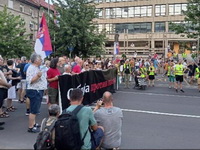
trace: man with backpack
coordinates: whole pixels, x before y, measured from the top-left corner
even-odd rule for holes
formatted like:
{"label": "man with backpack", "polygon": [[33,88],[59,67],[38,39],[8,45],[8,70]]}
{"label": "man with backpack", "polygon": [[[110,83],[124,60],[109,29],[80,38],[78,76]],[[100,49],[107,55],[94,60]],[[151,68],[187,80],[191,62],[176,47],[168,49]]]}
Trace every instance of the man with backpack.
{"label": "man with backpack", "polygon": [[56,104],[53,104],[48,107],[49,116],[48,118],[44,118],[41,124],[41,130],[36,140],[36,143],[34,145],[34,149],[37,150],[51,150],[55,149],[55,122],[56,122],[58,117],[60,113],[60,107]]}
{"label": "man with backpack", "polygon": [[75,89],[71,90],[70,96],[70,100],[71,106],[64,110],[62,114],[58,119],[55,125],[55,146],[57,150],[68,149],[74,150],[83,149],[92,149],[91,139],[90,128],[94,131],[98,131],[98,134],[102,135],[101,137],[103,137],[103,131],[102,129],[98,127],[91,108],[89,107],[85,107],[82,105],[83,97],[83,93],[81,89]]}

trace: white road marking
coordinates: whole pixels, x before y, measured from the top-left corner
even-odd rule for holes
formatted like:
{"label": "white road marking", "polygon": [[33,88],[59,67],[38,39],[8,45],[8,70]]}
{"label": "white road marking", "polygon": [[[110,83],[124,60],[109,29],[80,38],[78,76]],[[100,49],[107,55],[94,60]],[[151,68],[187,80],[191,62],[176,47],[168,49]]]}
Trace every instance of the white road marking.
{"label": "white road marking", "polygon": [[145,93],[140,92],[136,92],[122,91],[117,91],[117,93],[126,93],[131,94],[146,95],[161,96],[175,97],[190,98],[195,98],[200,99],[200,96],[193,96],[179,95],[165,94],[152,93],[144,92]]}
{"label": "white road marking", "polygon": [[179,117],[194,118],[200,118],[200,116],[194,115],[188,115],[180,114],[166,113],[158,112],[150,111],[136,110],[126,109],[122,109],[122,111],[129,112],[143,113],[150,114],[160,115],[169,116]]}

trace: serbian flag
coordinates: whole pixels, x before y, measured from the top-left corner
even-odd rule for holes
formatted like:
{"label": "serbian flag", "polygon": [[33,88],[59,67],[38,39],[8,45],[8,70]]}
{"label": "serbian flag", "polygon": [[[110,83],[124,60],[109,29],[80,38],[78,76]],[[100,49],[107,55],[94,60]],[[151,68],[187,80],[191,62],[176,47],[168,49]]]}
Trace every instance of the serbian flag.
{"label": "serbian flag", "polygon": [[120,47],[119,46],[119,42],[114,42],[114,55],[119,54]]}
{"label": "serbian flag", "polygon": [[46,19],[44,14],[43,13],[42,17],[38,33],[37,32],[37,36],[34,49],[37,54],[41,55],[42,59],[46,58],[48,56],[52,53],[52,46],[49,33],[47,24]]}

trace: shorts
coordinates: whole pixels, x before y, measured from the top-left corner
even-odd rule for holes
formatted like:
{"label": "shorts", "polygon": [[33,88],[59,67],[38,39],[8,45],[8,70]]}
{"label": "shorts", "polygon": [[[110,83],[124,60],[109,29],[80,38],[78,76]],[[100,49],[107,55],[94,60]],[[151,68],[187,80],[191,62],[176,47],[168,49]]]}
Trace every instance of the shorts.
{"label": "shorts", "polygon": [[175,82],[175,77],[173,76],[168,76],[169,82]]}
{"label": "shorts", "polygon": [[176,78],[176,82],[183,82],[183,75],[176,75],[175,78]]}
{"label": "shorts", "polygon": [[22,79],[21,82],[20,81],[17,85],[17,89],[26,89],[27,87],[27,83],[26,79]]}
{"label": "shorts", "polygon": [[200,79],[199,77],[197,83],[198,81],[198,85],[200,85]]}
{"label": "shorts", "polygon": [[4,88],[0,88],[0,109],[2,106],[5,98],[6,100],[7,96],[8,91],[7,93],[8,90]]}
{"label": "shorts", "polygon": [[48,86],[48,91],[49,103],[52,104],[57,104],[58,102],[58,89],[53,88],[49,87]]}
{"label": "shorts", "polygon": [[149,80],[154,80],[155,78],[155,76],[153,75],[149,75]]}
{"label": "shorts", "polygon": [[104,133],[102,129],[100,128],[99,128],[95,131],[91,132],[91,140],[92,148],[90,149],[95,149],[100,146],[102,140],[104,136]]}
{"label": "shorts", "polygon": [[16,91],[15,86],[13,86],[9,88],[8,91],[8,97],[6,98],[11,99],[15,99],[16,97]]}
{"label": "shorts", "polygon": [[38,114],[40,113],[40,109],[43,96],[44,91],[42,90],[36,90],[28,89],[26,92],[27,97],[30,99],[30,113],[33,114]]}

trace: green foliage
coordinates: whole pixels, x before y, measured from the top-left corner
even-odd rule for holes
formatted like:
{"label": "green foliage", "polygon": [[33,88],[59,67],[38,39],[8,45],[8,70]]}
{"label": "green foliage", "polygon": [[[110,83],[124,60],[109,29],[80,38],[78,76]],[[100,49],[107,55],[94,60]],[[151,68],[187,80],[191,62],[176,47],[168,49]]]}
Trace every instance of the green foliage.
{"label": "green foliage", "polygon": [[21,16],[15,16],[9,12],[8,12],[6,7],[5,6],[3,11],[0,11],[0,47],[0,54],[4,57],[10,58],[17,57],[25,56],[29,56],[32,49],[31,47],[31,43],[28,39],[29,35],[27,35],[25,34],[26,30],[25,28],[25,24],[24,20],[19,17]]}
{"label": "green foliage", "polygon": [[170,29],[174,31],[175,31],[176,34],[181,34],[181,36],[184,36],[186,34],[188,38],[193,38],[195,39],[200,38],[200,0],[188,0],[188,4],[187,9],[186,11],[183,11],[183,13],[185,16],[184,22],[180,23],[181,24],[170,23]]}
{"label": "green foliage", "polygon": [[51,37],[55,37],[55,39],[53,43],[56,47],[56,55],[58,54],[62,54],[69,55],[70,52],[69,49],[71,47],[75,48],[74,49],[72,53],[74,57],[76,55],[78,56],[87,57],[91,55],[101,55],[103,52],[103,43],[105,42],[106,38],[105,32],[99,33],[96,31],[98,30],[96,22],[94,22],[94,18],[97,18],[97,14],[96,10],[95,5],[92,4],[87,2],[89,0],[57,0],[59,4],[56,10],[59,15],[55,18],[60,22],[56,25],[55,25],[53,20],[50,21],[50,31]]}

